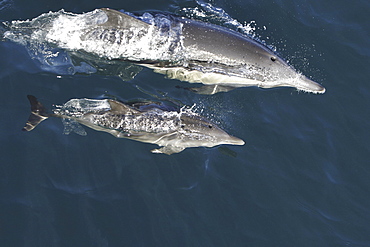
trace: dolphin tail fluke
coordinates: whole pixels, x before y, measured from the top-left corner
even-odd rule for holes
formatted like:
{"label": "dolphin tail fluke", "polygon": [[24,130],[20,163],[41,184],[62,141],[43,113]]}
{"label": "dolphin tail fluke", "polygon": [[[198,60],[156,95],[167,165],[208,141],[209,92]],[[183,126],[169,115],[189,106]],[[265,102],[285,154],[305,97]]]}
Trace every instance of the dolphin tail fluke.
{"label": "dolphin tail fluke", "polygon": [[45,120],[50,116],[47,112],[46,108],[38,101],[36,97],[31,95],[27,95],[27,99],[28,98],[31,105],[31,113],[26,124],[25,125],[22,130],[25,131],[30,131],[34,129],[38,124]]}

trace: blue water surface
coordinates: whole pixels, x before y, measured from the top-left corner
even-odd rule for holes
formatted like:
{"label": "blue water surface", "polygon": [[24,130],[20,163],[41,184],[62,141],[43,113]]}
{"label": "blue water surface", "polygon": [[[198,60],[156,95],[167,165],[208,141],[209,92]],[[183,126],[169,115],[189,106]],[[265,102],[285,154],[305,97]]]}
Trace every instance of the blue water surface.
{"label": "blue water surface", "polygon": [[[0,42],[1,119],[0,124],[0,246],[159,246],[226,246],[370,246],[370,136],[368,128],[370,120],[370,44],[369,1],[319,0],[284,0],[266,1],[216,0],[208,2],[169,0],[48,1],[2,0],[0,4],[0,20],[5,21],[31,19],[43,13],[63,9],[71,12],[80,13],[103,7],[143,12],[155,10],[181,14],[183,8],[200,9],[207,3],[242,23],[256,22],[255,35],[268,45],[276,47],[278,53],[307,76],[322,84],[327,90],[323,96],[299,92],[292,88],[259,89],[255,87],[239,89],[210,96],[196,94],[176,87],[187,87],[188,83],[168,79],[148,69],[143,69],[134,79],[127,81],[102,73],[63,75],[43,69],[42,64],[33,59],[23,46],[7,41]],[[27,133],[21,131],[30,111],[26,94],[34,95],[49,108],[54,104],[62,104],[72,98],[100,98],[111,95],[124,99],[150,98],[146,91],[180,101],[188,105],[196,104],[205,114],[228,132],[245,140],[246,145],[209,148],[194,148],[169,156],[149,153],[157,146],[119,138],[87,128],[88,136],[63,135],[63,126],[59,119],[49,119],[38,126],[34,131]]]}

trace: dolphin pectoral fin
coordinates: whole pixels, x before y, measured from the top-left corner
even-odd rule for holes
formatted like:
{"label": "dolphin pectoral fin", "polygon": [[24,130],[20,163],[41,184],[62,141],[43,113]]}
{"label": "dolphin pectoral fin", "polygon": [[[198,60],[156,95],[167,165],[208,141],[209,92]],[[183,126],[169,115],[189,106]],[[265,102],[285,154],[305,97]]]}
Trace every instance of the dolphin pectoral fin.
{"label": "dolphin pectoral fin", "polygon": [[186,148],[181,147],[171,146],[165,146],[159,149],[154,149],[150,151],[153,153],[161,153],[165,154],[170,155],[174,153],[178,153],[184,150]]}
{"label": "dolphin pectoral fin", "polygon": [[85,130],[76,119],[68,118],[62,118],[62,122],[64,126],[64,129],[63,134],[68,135],[72,132],[76,133],[77,134],[82,136],[86,136],[87,134],[87,132]]}
{"label": "dolphin pectoral fin", "polygon": [[151,25],[147,23],[136,18],[116,10],[111,9],[107,8],[102,8],[101,10],[106,14],[108,18],[107,22],[100,24],[99,26],[106,28],[120,29],[139,28],[146,28]]}
{"label": "dolphin pectoral fin", "polygon": [[228,92],[236,88],[237,87],[218,85],[203,85],[205,86],[197,87],[183,87],[177,86],[177,88],[182,88],[198,94],[207,95],[212,95],[221,92]]}

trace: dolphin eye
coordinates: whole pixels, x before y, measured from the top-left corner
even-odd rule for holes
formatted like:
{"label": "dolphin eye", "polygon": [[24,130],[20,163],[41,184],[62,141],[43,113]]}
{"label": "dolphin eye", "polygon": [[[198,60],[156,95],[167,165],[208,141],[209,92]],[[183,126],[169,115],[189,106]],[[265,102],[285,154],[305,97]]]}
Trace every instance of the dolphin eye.
{"label": "dolphin eye", "polygon": [[212,125],[208,125],[209,128],[212,129]]}
{"label": "dolphin eye", "polygon": [[273,56],[269,59],[271,59],[271,61],[275,62],[277,59],[275,56]]}

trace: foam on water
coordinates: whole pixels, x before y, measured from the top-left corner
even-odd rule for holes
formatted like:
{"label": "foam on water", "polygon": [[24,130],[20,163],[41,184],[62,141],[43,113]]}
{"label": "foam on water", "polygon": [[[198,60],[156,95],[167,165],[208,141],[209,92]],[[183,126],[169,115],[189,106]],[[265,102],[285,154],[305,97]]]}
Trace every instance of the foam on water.
{"label": "foam on water", "polygon": [[248,23],[241,24],[238,20],[233,18],[228,14],[221,8],[216,7],[209,3],[197,2],[198,6],[190,8],[182,8],[179,12],[183,14],[189,18],[209,22],[236,30],[242,33],[254,37],[252,38],[257,38],[258,36],[255,31],[256,31],[256,22],[252,20]]}
{"label": "foam on water", "polygon": [[[107,16],[104,11],[98,9],[87,13],[81,14],[70,13],[63,10],[43,14],[31,20],[21,21],[14,21],[4,24],[8,30],[4,34],[4,38],[20,44],[26,47],[31,57],[41,63],[41,68],[47,71],[54,72],[58,74],[67,74],[84,73],[89,74],[97,72],[97,68],[90,65],[88,60],[83,64],[74,64],[70,58],[71,54],[65,54],[66,51],[72,52],[86,60],[86,56],[79,54],[79,50],[96,56],[96,60],[103,58],[110,60],[118,59],[134,61],[149,60],[157,59],[162,60],[181,60],[181,46],[180,37],[181,27],[180,23],[173,22],[168,17],[161,15],[154,17],[150,13],[146,13],[140,18],[144,21],[155,24],[144,30],[134,28],[126,30],[108,29],[105,28],[97,29],[97,25],[107,22]],[[120,76],[127,79],[133,78],[139,70],[132,75],[132,68],[127,72]]]}
{"label": "foam on water", "polygon": [[[173,59],[173,53],[177,54],[175,50],[180,48],[179,33],[181,30],[180,24],[173,23],[163,15],[156,17],[150,16],[148,13],[145,18],[152,21],[155,25],[147,26],[150,28],[142,29],[138,28],[120,29],[97,28],[99,24],[107,22],[107,16],[104,11],[98,9],[91,12],[80,14],[69,13],[62,10],[54,13],[50,12],[34,19],[32,21],[20,22],[12,22],[11,28],[15,29],[28,23],[30,27],[38,28],[28,36],[30,37],[25,36],[23,40],[13,32],[6,32],[5,37],[12,40],[22,42],[29,37],[29,41],[45,42],[57,45],[57,47],[69,50],[80,50],[110,59],[124,59],[138,61],[145,59],[152,59],[155,57],[161,60],[166,60]],[[165,30],[162,32],[157,30]]]}

